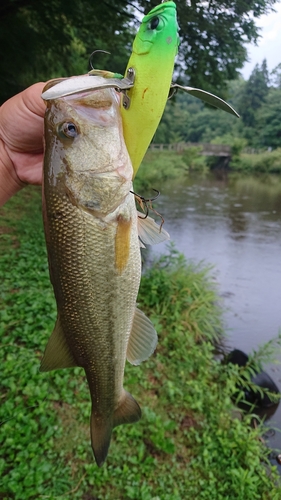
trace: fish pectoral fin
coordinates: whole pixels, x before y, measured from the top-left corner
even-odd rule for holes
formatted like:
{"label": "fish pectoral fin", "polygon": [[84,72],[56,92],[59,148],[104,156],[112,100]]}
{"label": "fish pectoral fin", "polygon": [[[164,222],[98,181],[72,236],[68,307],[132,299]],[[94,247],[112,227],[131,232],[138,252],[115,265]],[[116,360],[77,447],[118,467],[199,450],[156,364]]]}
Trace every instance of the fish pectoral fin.
{"label": "fish pectoral fin", "polygon": [[143,218],[143,214],[137,211],[138,217],[138,234],[141,248],[145,248],[145,245],[148,244],[150,245],[157,244],[170,239],[170,237],[167,231],[159,226],[154,220],[154,219],[148,216],[145,218]]}
{"label": "fish pectoral fin", "polygon": [[127,359],[131,364],[135,365],[139,365],[143,361],[149,358],[154,351],[156,347],[158,340],[157,334],[150,320],[146,316],[143,312],[136,308],[134,317],[133,324],[130,336],[127,349]]}
{"label": "fish pectoral fin", "polygon": [[69,348],[58,317],[56,323],[55,327],[47,344],[42,361],[41,362],[40,371],[44,372],[49,371],[56,369],[72,367],[77,366],[77,362],[75,361],[74,357]]}
{"label": "fish pectoral fin", "polygon": [[122,424],[131,423],[137,422],[141,417],[141,410],[138,404],[131,394],[124,390],[123,389],[123,394],[120,403],[114,412],[113,421],[113,427],[115,427]]}

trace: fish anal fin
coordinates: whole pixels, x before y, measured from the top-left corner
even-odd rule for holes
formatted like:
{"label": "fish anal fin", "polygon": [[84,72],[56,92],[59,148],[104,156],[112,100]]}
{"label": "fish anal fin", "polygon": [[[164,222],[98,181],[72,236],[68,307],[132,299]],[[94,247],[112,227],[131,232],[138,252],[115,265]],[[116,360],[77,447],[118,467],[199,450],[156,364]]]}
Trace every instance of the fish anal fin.
{"label": "fish anal fin", "polygon": [[43,358],[41,362],[40,370],[41,372],[52,371],[50,370],[65,368],[77,366],[77,362],[76,362],[74,357],[70,350],[61,326],[59,316],[58,316],[55,327],[50,337],[45,350]]}
{"label": "fish anal fin", "polygon": [[139,365],[143,361],[149,358],[154,351],[157,345],[158,339],[157,334],[150,320],[146,316],[143,312],[136,308],[131,332],[128,344],[127,351],[127,359],[131,364],[135,365]]}
{"label": "fish anal fin", "polygon": [[115,427],[122,424],[131,423],[137,422],[141,417],[141,410],[138,404],[131,394],[124,390],[121,400],[119,404],[114,413],[113,422],[113,427]]}
{"label": "fish anal fin", "polygon": [[170,239],[170,237],[167,231],[159,226],[154,220],[154,219],[148,216],[145,219],[140,212],[137,212],[138,216],[138,234],[140,241],[140,246],[144,249],[146,244],[152,245],[157,244]]}

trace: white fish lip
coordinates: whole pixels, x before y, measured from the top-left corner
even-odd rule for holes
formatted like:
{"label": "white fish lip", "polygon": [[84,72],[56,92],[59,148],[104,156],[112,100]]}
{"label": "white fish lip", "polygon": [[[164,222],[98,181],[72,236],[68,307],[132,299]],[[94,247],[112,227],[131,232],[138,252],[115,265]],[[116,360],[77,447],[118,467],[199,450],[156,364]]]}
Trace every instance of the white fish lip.
{"label": "white fish lip", "polygon": [[116,78],[105,78],[95,75],[81,75],[69,78],[68,78],[56,84],[45,91],[41,94],[42,99],[46,100],[50,100],[72,95],[86,91],[91,91],[108,88],[115,88],[119,90],[119,91],[128,89],[132,87],[132,83],[123,83],[125,82]]}

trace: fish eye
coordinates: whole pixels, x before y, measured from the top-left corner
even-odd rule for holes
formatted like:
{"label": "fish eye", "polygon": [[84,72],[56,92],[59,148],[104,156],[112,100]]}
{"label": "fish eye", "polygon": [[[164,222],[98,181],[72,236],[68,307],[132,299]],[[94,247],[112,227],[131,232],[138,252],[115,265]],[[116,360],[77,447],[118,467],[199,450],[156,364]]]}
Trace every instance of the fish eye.
{"label": "fish eye", "polygon": [[76,126],[73,122],[65,122],[61,124],[60,125],[58,129],[59,135],[62,136],[73,139],[78,136],[78,130]]}
{"label": "fish eye", "polygon": [[158,16],[156,16],[152,18],[150,22],[149,29],[153,30],[157,28],[159,24],[160,20]]}

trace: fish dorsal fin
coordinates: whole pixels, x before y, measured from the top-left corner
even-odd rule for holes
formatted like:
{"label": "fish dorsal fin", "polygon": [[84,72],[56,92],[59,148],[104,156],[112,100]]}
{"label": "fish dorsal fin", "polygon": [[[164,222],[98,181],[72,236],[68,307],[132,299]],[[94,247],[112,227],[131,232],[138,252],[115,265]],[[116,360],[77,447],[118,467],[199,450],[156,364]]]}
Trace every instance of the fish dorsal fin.
{"label": "fish dorsal fin", "polygon": [[143,361],[149,358],[154,351],[156,347],[158,340],[157,334],[150,320],[146,316],[143,312],[136,308],[134,317],[133,324],[130,336],[127,349],[127,359],[131,364],[135,365],[139,365]]}
{"label": "fish dorsal fin", "polygon": [[115,427],[122,424],[131,423],[137,422],[141,417],[141,410],[138,404],[131,394],[124,390],[123,391],[122,397],[118,406],[114,412],[113,421],[113,427]]}
{"label": "fish dorsal fin", "polygon": [[170,239],[170,237],[167,231],[159,226],[152,218],[148,216],[145,218],[143,218],[143,214],[141,212],[137,212],[138,216],[138,235],[140,240],[140,244],[141,248],[145,248],[145,245],[148,244],[150,245],[157,244]]}
{"label": "fish dorsal fin", "polygon": [[71,353],[61,326],[59,316],[58,316],[55,327],[47,344],[41,364],[40,371],[44,372],[52,370],[77,366],[77,364],[72,353]]}

